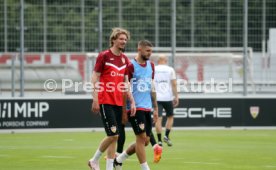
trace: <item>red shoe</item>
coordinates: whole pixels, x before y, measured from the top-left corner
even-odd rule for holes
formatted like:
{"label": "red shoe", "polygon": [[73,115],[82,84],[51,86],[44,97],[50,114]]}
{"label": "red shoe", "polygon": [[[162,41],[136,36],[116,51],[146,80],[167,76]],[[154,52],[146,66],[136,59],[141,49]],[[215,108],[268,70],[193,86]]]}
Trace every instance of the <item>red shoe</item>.
{"label": "red shoe", "polygon": [[156,163],[158,163],[160,161],[162,154],[162,147],[157,144],[155,145],[154,146],[154,158],[153,162]]}

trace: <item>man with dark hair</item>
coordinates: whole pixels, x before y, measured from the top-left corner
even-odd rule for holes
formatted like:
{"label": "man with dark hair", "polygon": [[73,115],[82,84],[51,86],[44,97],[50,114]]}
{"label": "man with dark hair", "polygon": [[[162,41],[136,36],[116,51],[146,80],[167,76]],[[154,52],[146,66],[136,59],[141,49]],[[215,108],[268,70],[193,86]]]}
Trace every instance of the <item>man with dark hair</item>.
{"label": "man with dark hair", "polygon": [[[128,67],[128,77],[131,83],[133,97],[134,97],[136,109],[136,113],[135,115],[128,112],[128,119],[131,124],[133,129],[136,136],[136,141],[127,148],[128,149],[114,159],[114,166],[116,170],[121,168],[120,166],[124,160],[125,160],[132,154],[136,153],[138,159],[142,170],[150,170],[146,160],[146,155],[145,146],[147,146],[149,142],[152,129],[152,121],[151,116],[152,106],[153,104],[153,113],[154,123],[158,117],[158,110],[156,98],[156,94],[154,88],[154,64],[149,59],[152,53],[152,43],[146,40],[141,40],[138,44],[138,53],[136,57],[131,62]],[[154,147],[161,150],[162,153],[162,148],[157,144]],[[128,102],[127,108],[130,109],[130,105]]]}

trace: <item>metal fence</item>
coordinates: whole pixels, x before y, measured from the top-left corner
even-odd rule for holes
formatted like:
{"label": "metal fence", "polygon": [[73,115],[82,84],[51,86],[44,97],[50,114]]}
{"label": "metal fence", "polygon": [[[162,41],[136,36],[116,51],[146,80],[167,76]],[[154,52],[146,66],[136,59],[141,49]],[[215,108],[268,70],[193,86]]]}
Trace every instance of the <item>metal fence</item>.
{"label": "metal fence", "polygon": [[[99,49],[108,47],[108,37],[112,27],[121,26],[129,30],[132,38],[127,49],[129,51],[135,51],[136,42],[142,38],[146,38],[153,42],[156,46],[165,47],[171,46],[171,14],[173,10],[170,0],[138,0],[136,1],[126,0],[35,0],[25,0],[24,18],[25,32],[25,47],[28,52],[71,52],[98,51]],[[220,1],[212,0],[176,0],[176,47],[242,47],[243,37],[243,1],[239,0],[224,0]],[[254,51],[262,51],[262,41],[268,40],[268,29],[272,27],[276,27],[276,2],[273,0],[248,0],[248,46],[252,47]],[[19,47],[20,5],[20,1],[16,0],[0,0],[0,51],[11,52],[17,51]]]}
{"label": "metal fence", "polygon": [[[24,4],[24,16],[21,16],[20,9],[22,5],[19,0],[0,0],[0,65],[7,64],[4,53],[18,53],[20,50],[20,24],[24,23],[24,39],[22,40],[24,44],[24,52],[29,54],[36,53],[43,57],[47,57],[43,61],[48,61],[47,53],[53,57],[60,56],[60,61],[65,61],[63,54],[71,57],[73,53],[81,53],[83,58],[77,59],[82,62],[86,53],[91,52],[97,52],[107,48],[109,44],[108,41],[112,27],[123,27],[129,30],[131,34],[131,38],[127,45],[126,52],[136,52],[136,43],[141,39],[147,39],[153,42],[155,46],[162,50],[174,46],[178,49],[189,49],[187,50],[202,48],[209,49],[220,48],[242,48],[244,44],[245,33],[244,32],[244,1],[238,0],[137,0],[27,0],[21,0]],[[238,66],[240,70],[246,70],[251,73],[251,82],[259,82],[260,86],[259,90],[263,91],[263,86],[272,81],[272,90],[275,86],[276,78],[273,73],[276,72],[275,62],[273,57],[268,58],[267,47],[267,42],[269,38],[269,29],[276,28],[276,0],[248,0],[248,45],[254,52],[250,70]],[[214,66],[212,65],[205,67],[205,73],[200,73],[202,76],[207,73],[206,77],[221,75],[224,69],[230,67],[229,64],[224,66]],[[227,75],[239,77],[236,80],[242,83],[242,75],[239,70],[232,70],[232,67]],[[80,74],[83,78],[89,76],[83,75],[85,68],[82,64]],[[192,67],[187,73],[192,74],[198,68]],[[68,61],[66,64],[73,65]],[[234,75],[230,72],[236,72]],[[214,50],[213,53],[218,52]],[[175,51],[179,53],[182,51]]]}

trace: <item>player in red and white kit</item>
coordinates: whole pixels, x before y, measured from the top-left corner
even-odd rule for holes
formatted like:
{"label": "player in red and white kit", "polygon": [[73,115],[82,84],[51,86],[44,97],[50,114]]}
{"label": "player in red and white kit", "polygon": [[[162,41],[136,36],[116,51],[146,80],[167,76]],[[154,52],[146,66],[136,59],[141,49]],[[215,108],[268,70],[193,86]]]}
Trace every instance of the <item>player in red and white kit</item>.
{"label": "player in red and white kit", "polygon": [[128,90],[129,88],[126,69],[129,62],[128,58],[123,54],[124,49],[128,39],[129,39],[129,33],[127,30],[120,28],[113,28],[112,32],[110,36],[110,49],[100,52],[97,59],[92,76],[92,84],[94,88],[93,95],[92,112],[96,113],[100,113],[105,130],[107,136],[102,140],[97,150],[93,156],[88,163],[89,167],[93,170],[100,170],[99,160],[103,152],[107,151],[106,170],[113,170],[113,163],[116,147],[116,143],[120,134],[118,125],[123,125],[117,122],[123,121],[122,120],[123,94],[126,90],[128,100],[130,100],[131,104],[131,114],[134,115],[136,111],[135,104],[132,94]]}

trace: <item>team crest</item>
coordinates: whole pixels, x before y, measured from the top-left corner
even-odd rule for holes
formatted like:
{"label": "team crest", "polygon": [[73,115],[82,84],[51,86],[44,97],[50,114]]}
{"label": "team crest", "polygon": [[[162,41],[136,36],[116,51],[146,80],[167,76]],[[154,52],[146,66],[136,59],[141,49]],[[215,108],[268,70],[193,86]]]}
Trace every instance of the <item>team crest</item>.
{"label": "team crest", "polygon": [[114,134],[116,131],[116,126],[112,126],[111,129],[111,130]]}
{"label": "team crest", "polygon": [[250,113],[253,118],[256,119],[259,113],[259,109],[260,110],[258,106],[251,106],[250,109]]}
{"label": "team crest", "polygon": [[123,64],[125,64],[125,58],[122,57],[121,59]]}
{"label": "team crest", "polygon": [[144,124],[139,124],[140,129],[143,130],[144,130],[145,126]]}

